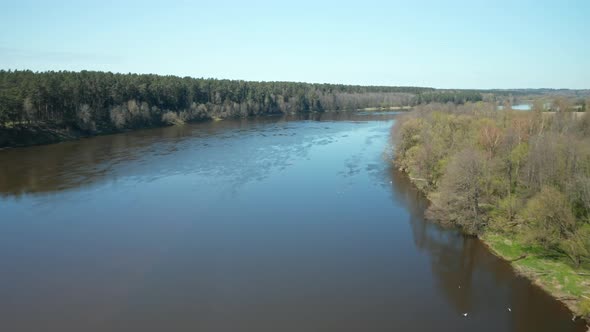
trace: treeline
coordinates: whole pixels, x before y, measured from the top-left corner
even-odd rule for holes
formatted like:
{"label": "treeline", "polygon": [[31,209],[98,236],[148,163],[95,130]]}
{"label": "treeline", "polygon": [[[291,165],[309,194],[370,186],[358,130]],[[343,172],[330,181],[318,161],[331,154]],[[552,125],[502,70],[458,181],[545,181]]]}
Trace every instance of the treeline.
{"label": "treeline", "polygon": [[469,90],[444,90],[440,91],[423,92],[419,93],[416,98],[415,104],[442,103],[446,103],[463,104],[469,102],[476,102],[484,100],[481,91]]}
{"label": "treeline", "polygon": [[397,121],[393,130],[396,140],[395,163],[429,194],[432,202],[428,214],[441,222],[460,226],[466,233],[482,235],[489,231],[522,240],[525,244],[539,249],[544,257],[563,257],[576,267],[590,263],[590,112],[576,114],[572,112],[543,113],[539,108],[527,113],[509,110],[497,111],[495,104],[472,103],[463,105],[437,104],[420,106]]}
{"label": "treeline", "polygon": [[334,84],[316,84],[281,82],[249,82],[234,80],[198,79],[187,77],[111,73],[86,71],[78,72],[60,71],[56,72],[8,71],[0,70],[0,128],[24,127],[42,124],[54,128],[65,128],[89,132],[107,132],[219,117],[248,116],[270,113],[317,112],[328,110],[355,109],[369,107],[405,106],[414,103],[416,94],[435,90],[430,88],[338,85]]}

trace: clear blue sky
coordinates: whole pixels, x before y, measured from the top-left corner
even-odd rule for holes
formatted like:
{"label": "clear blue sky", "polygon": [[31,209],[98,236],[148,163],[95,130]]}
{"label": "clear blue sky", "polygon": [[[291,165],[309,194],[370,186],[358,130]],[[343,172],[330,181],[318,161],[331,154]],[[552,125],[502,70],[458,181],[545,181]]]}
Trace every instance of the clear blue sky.
{"label": "clear blue sky", "polygon": [[476,1],[369,1],[232,1],[220,0],[198,1],[56,1],[0,0],[0,69],[60,70],[95,70],[254,80],[275,80],[377,85],[408,85],[447,88],[515,88],[519,87],[590,88],[590,0],[563,1]]}

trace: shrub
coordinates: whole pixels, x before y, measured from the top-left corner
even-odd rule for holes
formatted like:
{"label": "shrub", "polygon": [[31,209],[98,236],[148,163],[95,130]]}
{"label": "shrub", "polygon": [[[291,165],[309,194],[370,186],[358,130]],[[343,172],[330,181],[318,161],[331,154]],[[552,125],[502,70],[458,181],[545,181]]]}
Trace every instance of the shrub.
{"label": "shrub", "polygon": [[529,231],[527,238],[533,242],[537,242],[546,248],[553,248],[558,247],[561,242],[570,238],[575,228],[575,219],[566,196],[554,187],[546,186],[528,201],[523,212]]}
{"label": "shrub", "polygon": [[179,125],[184,123],[184,122],[179,116],[177,113],[170,111],[166,112],[162,115],[162,121],[167,124],[172,125]]}

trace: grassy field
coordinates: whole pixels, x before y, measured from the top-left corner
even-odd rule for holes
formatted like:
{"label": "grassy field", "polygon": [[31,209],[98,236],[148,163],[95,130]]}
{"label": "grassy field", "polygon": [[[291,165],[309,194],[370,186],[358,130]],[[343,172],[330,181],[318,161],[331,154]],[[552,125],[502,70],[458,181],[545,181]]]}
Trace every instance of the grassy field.
{"label": "grassy field", "polygon": [[489,232],[481,236],[482,241],[498,256],[511,262],[516,271],[530,279],[536,284],[567,305],[576,315],[588,318],[590,314],[590,270],[587,266],[576,269],[564,258],[548,257],[548,253],[542,248],[523,244],[522,239]]}

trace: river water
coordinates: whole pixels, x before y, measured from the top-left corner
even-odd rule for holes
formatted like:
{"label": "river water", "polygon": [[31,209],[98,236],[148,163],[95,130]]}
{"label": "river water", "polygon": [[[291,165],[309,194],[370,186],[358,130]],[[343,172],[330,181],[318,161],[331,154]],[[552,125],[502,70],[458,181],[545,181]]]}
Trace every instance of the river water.
{"label": "river water", "polygon": [[494,256],[478,241],[426,221],[423,214],[427,201],[390,163],[389,130],[397,114],[351,112],[292,117],[269,117],[211,122],[139,131],[52,145],[0,151],[0,331],[275,331],[548,331],[585,331],[583,322],[571,322],[571,314],[561,304],[513,273],[509,265]]}

